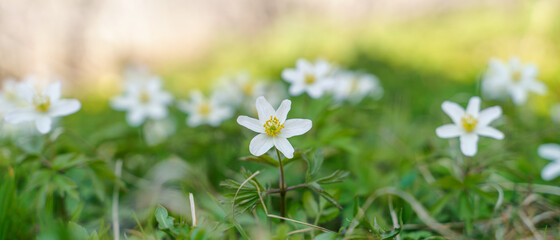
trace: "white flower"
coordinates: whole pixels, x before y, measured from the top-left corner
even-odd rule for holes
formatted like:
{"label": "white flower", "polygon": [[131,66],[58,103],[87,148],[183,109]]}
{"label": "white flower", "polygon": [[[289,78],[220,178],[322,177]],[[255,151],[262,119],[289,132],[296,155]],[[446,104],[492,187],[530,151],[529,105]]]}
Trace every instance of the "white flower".
{"label": "white flower", "polygon": [[261,96],[256,99],[256,105],[259,119],[251,118],[247,116],[239,116],[237,122],[241,125],[259,134],[251,140],[249,148],[252,155],[259,156],[267,152],[270,148],[274,146],[288,158],[293,158],[294,149],[287,138],[304,134],[312,128],[312,121],[307,119],[292,119],[286,120],[289,111],[291,107],[291,100],[283,100],[282,102],[276,111],[265,98]]}
{"label": "white flower", "polygon": [[552,106],[550,114],[553,121],[557,123],[560,123],[560,103],[557,103]]}
{"label": "white flower", "polygon": [[208,124],[212,126],[218,126],[225,120],[230,118],[233,114],[233,110],[230,105],[223,103],[219,95],[219,92],[216,92],[207,98],[199,91],[193,91],[190,95],[190,101],[180,101],[178,106],[180,110],[188,114],[187,122],[186,122],[189,126],[194,127],[198,126],[202,124]]}
{"label": "white flower", "polygon": [[556,144],[542,144],[538,149],[538,153],[540,157],[553,161],[547,165],[542,169],[541,176],[544,180],[548,181],[552,180],[560,175],[560,145]]}
{"label": "white flower", "polygon": [[147,119],[152,119],[157,120],[165,118],[168,114],[167,106],[172,102],[173,96],[168,92],[163,90],[161,86],[161,80],[157,77],[153,76],[148,79],[131,79],[127,80],[125,90],[123,94],[116,97],[111,100],[111,105],[114,109],[127,111],[127,121],[130,126],[139,126]]}
{"label": "white flower", "polygon": [[0,93],[0,115],[3,115],[15,109],[15,108],[24,106],[28,103],[23,98],[21,92],[21,88],[23,84],[18,82],[13,79],[5,79],[3,83],[2,90]]}
{"label": "white flower", "polygon": [[546,93],[546,85],[537,80],[538,68],[532,64],[522,64],[518,58],[510,58],[509,63],[505,63],[497,59],[491,59],[489,63],[489,67],[482,80],[482,91],[487,97],[496,99],[503,98],[509,94],[516,105],[524,104],[527,100],[529,92],[532,92],[541,95]]}
{"label": "white flower", "polygon": [[232,76],[221,77],[218,81],[218,84],[214,90],[221,92],[220,96],[223,100],[229,104],[236,106],[240,105],[247,99],[251,99],[252,103],[253,99],[264,94],[265,88],[264,84],[261,82],[252,80],[250,75],[246,72],[241,72],[237,74]]}
{"label": "white flower", "polygon": [[441,126],[436,129],[437,136],[441,138],[449,138],[460,137],[460,147],[463,154],[467,156],[474,156],[477,151],[477,143],[480,135],[481,136],[489,137],[500,140],[504,138],[504,134],[494,128],[489,126],[490,123],[501,116],[502,112],[501,108],[498,106],[491,107],[480,111],[480,105],[481,101],[479,97],[471,97],[468,104],[466,111],[456,103],[448,101],[443,102],[442,107],[443,111],[453,120],[453,124],[448,124]]}
{"label": "white flower", "polygon": [[330,78],[334,68],[326,60],[318,60],[313,64],[303,58],[296,61],[296,68],[283,70],[282,75],[284,80],[290,83],[289,94],[295,96],[300,95],[305,92],[313,98],[320,98],[332,86],[332,82]]}
{"label": "white flower", "polygon": [[79,101],[75,99],[61,99],[61,85],[59,81],[46,86],[43,91],[38,91],[28,84],[24,84],[21,88],[21,93],[23,97],[27,102],[29,106],[16,109],[5,115],[5,121],[12,124],[15,124],[23,122],[35,122],[35,126],[42,135],[50,132],[52,125],[52,119],[56,117],[66,116],[76,112],[82,107]]}
{"label": "white flower", "polygon": [[371,74],[367,74],[349,71],[344,71],[338,72],[335,76],[332,90],[334,99],[339,102],[347,100],[353,103],[359,103],[362,99],[368,95],[371,95],[376,98],[380,98],[383,94],[383,90],[381,86],[377,77]]}

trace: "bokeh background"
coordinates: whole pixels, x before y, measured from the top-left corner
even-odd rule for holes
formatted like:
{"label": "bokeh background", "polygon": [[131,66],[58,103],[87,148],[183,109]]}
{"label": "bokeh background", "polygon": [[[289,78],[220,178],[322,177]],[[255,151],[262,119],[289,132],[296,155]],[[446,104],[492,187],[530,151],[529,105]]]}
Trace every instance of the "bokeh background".
{"label": "bokeh background", "polygon": [[[433,73],[455,81],[471,82],[478,80],[490,57],[520,56],[524,60],[540,65],[542,80],[553,85],[559,74],[560,34],[560,2],[552,0],[497,0],[493,1],[477,0],[470,1],[452,0],[397,0],[389,1],[347,0],[297,0],[275,1],[243,0],[236,1],[156,0],[19,0],[0,0],[0,77],[20,77],[30,74],[59,76],[70,82],[69,87],[82,90],[80,95],[111,96],[116,92],[124,65],[132,64],[144,64],[168,80],[169,88],[179,93],[195,86],[204,85],[223,75],[231,74],[243,69],[258,77],[267,78],[278,78],[281,69],[292,65],[297,57],[319,57],[350,66],[361,58],[368,58],[395,66]],[[406,81],[422,81],[422,79],[406,79]]]}

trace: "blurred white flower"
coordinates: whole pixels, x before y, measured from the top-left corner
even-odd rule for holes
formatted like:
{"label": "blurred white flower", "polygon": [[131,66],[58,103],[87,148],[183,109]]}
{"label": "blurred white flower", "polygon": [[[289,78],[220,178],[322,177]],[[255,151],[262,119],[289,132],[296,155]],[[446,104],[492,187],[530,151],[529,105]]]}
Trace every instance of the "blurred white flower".
{"label": "blurred white flower", "polygon": [[190,95],[190,101],[185,101],[183,100],[178,103],[178,108],[189,115],[186,122],[189,126],[194,127],[204,124],[208,124],[215,127],[220,125],[225,120],[231,118],[233,114],[233,110],[231,106],[223,102],[218,92],[214,92],[209,98],[205,97],[200,91],[192,91]]}
{"label": "blurred white flower", "polygon": [[161,143],[174,133],[175,133],[176,127],[174,121],[168,118],[158,120],[151,120],[147,121],[143,128],[144,138],[148,146],[154,146]]}
{"label": "blurred white flower", "polygon": [[546,94],[546,85],[537,80],[538,70],[537,66],[530,64],[523,64],[518,58],[512,57],[507,64],[497,59],[491,59],[489,63],[489,67],[482,80],[482,90],[486,97],[497,99],[504,98],[509,94],[516,105],[524,104],[527,100],[529,93],[532,92],[541,95]]}
{"label": "blurred white flower", "polygon": [[348,71],[341,71],[335,74],[332,89],[334,99],[338,102],[347,101],[354,103],[358,103],[366,96],[370,95],[377,99],[381,97],[383,93],[383,89],[381,86],[377,77],[371,74],[367,74],[363,73]]}
{"label": "blurred white flower", "polygon": [[294,149],[287,138],[304,134],[312,128],[312,121],[307,119],[292,119],[286,120],[289,111],[291,107],[291,100],[284,100],[276,111],[265,98],[261,96],[256,99],[256,104],[258,115],[258,119],[251,118],[247,116],[239,116],[236,121],[241,125],[259,134],[251,140],[249,148],[251,154],[258,156],[262,155],[274,146],[288,158],[293,158]]}
{"label": "blurred white flower", "polygon": [[443,102],[442,107],[443,111],[453,120],[453,124],[448,124],[441,126],[436,129],[437,136],[441,138],[451,138],[460,137],[460,147],[463,154],[467,156],[474,156],[477,152],[477,143],[480,135],[500,140],[504,138],[504,134],[489,125],[493,120],[499,118],[502,114],[502,109],[498,106],[491,107],[480,111],[480,105],[481,101],[479,97],[471,97],[467,106],[466,112],[459,104],[448,101]]}
{"label": "blurred white flower", "polygon": [[312,98],[320,98],[332,85],[332,81],[330,78],[334,70],[331,64],[324,60],[317,60],[314,64],[304,59],[299,59],[296,63],[296,68],[292,68],[283,70],[282,75],[283,79],[289,83],[290,83],[289,93],[293,96],[298,96],[305,92]]}
{"label": "blurred white flower", "polygon": [[81,103],[75,99],[61,99],[61,86],[60,82],[56,82],[47,85],[42,91],[39,91],[29,84],[23,84],[20,88],[20,94],[25,99],[28,104],[28,106],[16,108],[5,115],[5,121],[12,124],[15,124],[23,122],[34,122],[36,127],[41,134],[45,134],[51,131],[53,118],[70,115],[78,111],[81,107]]}
{"label": "blurred white flower", "polygon": [[553,121],[557,123],[560,123],[560,103],[558,103],[553,105],[550,111],[550,114]]}
{"label": "blurred white flower", "polygon": [[218,81],[218,84],[215,90],[221,92],[220,97],[227,103],[236,106],[240,105],[248,99],[252,100],[261,95],[264,94],[265,88],[264,84],[260,81],[256,81],[252,80],[250,74],[246,72],[241,72],[237,74],[232,76],[221,77]]}
{"label": "blurred white flower", "polygon": [[24,107],[27,103],[21,95],[21,91],[22,83],[18,82],[10,78],[3,81],[2,90],[0,93],[0,115],[3,115],[13,110],[18,107]]}
{"label": "blurred white flower", "polygon": [[548,144],[542,144],[538,149],[538,153],[540,157],[553,161],[547,165],[542,169],[541,176],[544,180],[548,181],[552,180],[560,175],[560,145],[556,144]]}
{"label": "blurred white flower", "polygon": [[143,78],[127,79],[125,86],[125,90],[123,94],[115,97],[111,100],[111,107],[117,110],[127,111],[127,120],[128,124],[135,127],[141,125],[147,119],[159,120],[167,117],[168,113],[167,105],[171,103],[174,97],[168,92],[162,89],[161,80],[155,76],[151,76],[148,78]]}

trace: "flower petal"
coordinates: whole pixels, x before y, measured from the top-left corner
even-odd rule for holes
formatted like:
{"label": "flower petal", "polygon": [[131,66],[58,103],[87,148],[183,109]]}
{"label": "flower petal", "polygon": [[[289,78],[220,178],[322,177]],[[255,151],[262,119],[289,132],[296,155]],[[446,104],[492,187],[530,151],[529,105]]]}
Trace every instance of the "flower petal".
{"label": "flower petal", "polygon": [[293,146],[290,143],[286,138],[279,137],[275,137],[273,138],[274,142],[274,145],[279,151],[283,153],[284,156],[291,159],[292,157],[293,159],[294,150]]}
{"label": "flower petal", "polygon": [[547,89],[546,85],[539,81],[533,80],[527,83],[526,84],[526,88],[531,91],[535,93],[540,95],[544,95],[547,91]]}
{"label": "flower petal", "polygon": [[514,86],[508,89],[511,96],[514,103],[514,104],[519,105],[524,104],[526,101],[528,96],[526,91],[523,87],[519,86]]}
{"label": "flower petal", "polygon": [[541,172],[541,176],[543,179],[544,180],[549,181],[554,179],[560,175],[560,162],[553,162],[551,163],[550,163],[543,168]]}
{"label": "flower petal", "polygon": [[448,101],[446,101],[442,103],[442,110],[451,118],[453,122],[457,124],[461,124],[461,119],[465,114],[465,112],[461,106],[454,102]]}
{"label": "flower petal", "polygon": [[54,102],[61,98],[61,83],[59,82],[55,82],[50,84],[49,84],[43,91],[44,96],[48,96],[51,102]]}
{"label": "flower petal", "polygon": [[546,159],[551,160],[557,161],[560,160],[560,145],[558,144],[548,143],[550,144],[543,144],[539,146],[538,151],[539,156]]}
{"label": "flower petal", "polygon": [[260,121],[262,125],[264,125],[266,121],[270,119],[270,117],[274,115],[275,111],[268,101],[262,96],[261,96],[256,99],[256,106],[258,114],[259,121]]}
{"label": "flower petal", "polygon": [[474,156],[477,152],[477,149],[478,135],[473,133],[469,133],[467,134],[462,134],[460,137],[460,147],[463,154],[470,157]]}
{"label": "flower petal", "polygon": [[72,114],[76,112],[81,108],[81,102],[75,99],[62,99],[64,100],[59,100],[52,105],[48,112],[49,116],[53,117],[64,116]]}
{"label": "flower petal", "polygon": [[296,61],[296,68],[300,71],[307,72],[311,72],[313,69],[313,65],[308,60],[301,58]]}
{"label": "flower petal", "polygon": [[110,102],[111,107],[116,110],[125,110],[129,108],[133,105],[135,104],[135,103],[134,99],[128,96],[122,95],[120,96],[114,97]]}
{"label": "flower petal", "polygon": [[135,127],[140,125],[145,121],[146,115],[145,111],[142,109],[133,109],[127,113],[127,121],[131,126]]}
{"label": "flower petal", "polygon": [[486,126],[482,127],[480,127],[476,129],[476,133],[482,136],[493,138],[498,140],[502,140],[504,138],[504,134],[500,131],[492,127]]}
{"label": "flower petal", "polygon": [[252,139],[249,146],[250,153],[256,156],[260,156],[267,152],[274,144],[274,142],[273,138],[268,136],[265,134],[259,134]]}
{"label": "flower petal", "polygon": [[281,132],[278,137],[287,138],[289,138],[295,136],[301,135],[309,131],[312,127],[312,121],[308,119],[288,119],[284,124],[284,129],[281,130]]}
{"label": "flower petal", "polygon": [[28,121],[31,121],[35,119],[37,115],[33,108],[23,108],[25,109],[20,109],[12,111],[5,115],[5,121],[12,124],[15,124]]}
{"label": "flower petal", "polygon": [[298,82],[301,77],[301,74],[295,69],[286,69],[282,71],[282,77],[286,82],[295,83],[293,82]]}
{"label": "flower petal", "polygon": [[476,118],[478,118],[478,116],[480,111],[480,107],[481,101],[480,97],[476,96],[472,97],[471,97],[467,106],[466,112]]}
{"label": "flower petal", "polygon": [[166,107],[162,105],[157,104],[153,104],[149,106],[148,105],[146,110],[149,115],[151,119],[156,119],[156,120],[165,118],[168,114],[168,111]]}
{"label": "flower petal", "polygon": [[237,123],[253,131],[260,133],[264,133],[265,131],[264,126],[260,124],[259,120],[257,119],[251,118],[247,116],[239,116],[237,119]]}
{"label": "flower petal", "polygon": [[436,135],[441,138],[452,138],[460,136],[463,132],[462,128],[454,124],[448,124],[441,126],[436,129]]}
{"label": "flower petal", "polygon": [[289,90],[289,94],[293,96],[298,96],[302,94],[305,90],[305,85],[302,83],[292,83],[290,86]]}
{"label": "flower petal", "polygon": [[51,131],[52,121],[50,117],[46,116],[42,116],[38,118],[37,118],[35,122],[35,124],[38,130],[41,134],[45,134]]}
{"label": "flower petal", "polygon": [[502,114],[502,110],[500,106],[495,106],[484,109],[480,112],[478,118],[478,124],[481,126],[485,126],[501,116]]}
{"label": "flower petal", "polygon": [[288,114],[291,108],[291,101],[286,99],[282,101],[275,114],[281,124],[285,122]]}
{"label": "flower petal", "polygon": [[310,97],[316,99],[320,98],[323,94],[324,90],[324,86],[323,85],[319,83],[316,83],[312,85],[307,87],[307,92]]}

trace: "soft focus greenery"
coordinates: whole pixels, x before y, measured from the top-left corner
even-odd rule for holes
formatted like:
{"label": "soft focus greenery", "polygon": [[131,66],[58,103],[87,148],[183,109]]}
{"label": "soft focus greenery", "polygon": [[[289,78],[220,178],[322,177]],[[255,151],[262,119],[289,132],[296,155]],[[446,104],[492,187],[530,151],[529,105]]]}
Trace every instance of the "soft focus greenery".
{"label": "soft focus greenery", "polygon": [[[129,239],[235,239],[247,237],[253,239],[333,239],[348,237],[390,239],[400,232],[399,239],[425,239],[431,236],[442,236],[441,225],[456,234],[442,237],[482,239],[503,236],[507,239],[530,238],[536,233],[554,240],[559,237],[560,178],[547,183],[540,178],[540,170],[550,161],[539,158],[536,150],[540,144],[558,141],[559,126],[551,121],[548,115],[550,104],[557,101],[560,54],[560,18],[557,14],[550,19],[539,18],[546,10],[531,1],[526,8],[500,11],[476,10],[412,21],[364,24],[343,28],[319,21],[302,25],[295,20],[282,22],[252,42],[239,42],[235,35],[219,44],[214,53],[196,63],[186,66],[165,66],[158,69],[166,82],[166,87],[182,99],[192,87],[209,88],[212,79],[244,68],[260,79],[279,82],[281,69],[292,67],[298,57],[324,57],[350,69],[367,71],[379,77],[386,94],[379,100],[366,99],[359,104],[334,104],[328,97],[313,100],[307,96],[292,97],[291,118],[307,118],[313,120],[313,128],[307,134],[289,139],[299,154],[286,167],[287,185],[291,186],[328,176],[337,170],[350,172],[342,182],[320,184],[327,196],[309,188],[299,188],[288,193],[288,217],[317,225],[338,233],[324,233],[316,229],[302,233],[292,232],[307,227],[266,217],[252,182],[242,188],[245,199],[238,199],[236,222],[232,216],[232,200],[239,185],[253,173],[261,171],[255,178],[264,190],[278,187],[278,170],[273,166],[240,159],[250,155],[248,149],[253,133],[238,125],[233,117],[216,128],[205,126],[191,128],[185,125],[185,115],[172,106],[171,115],[178,131],[158,146],[148,146],[144,141],[142,129],[128,127],[124,114],[110,109],[106,98],[91,97],[83,100],[82,111],[61,120],[64,131],[59,135],[3,138],[0,148],[0,239],[113,239],[111,210],[114,187],[118,187],[121,234]],[[479,80],[490,57],[508,58],[512,54],[540,65],[542,79],[551,90],[547,97],[532,96],[528,106],[516,107],[510,102],[496,102],[483,99],[483,107],[501,105],[505,115],[494,125],[507,136],[503,141],[481,138],[477,156],[468,159],[459,152],[457,140],[444,140],[436,137],[435,128],[450,121],[440,108],[444,100],[455,101],[464,106],[471,96],[480,95]],[[279,199],[272,194],[263,194],[269,213],[279,214]],[[198,220],[197,227],[192,227],[188,193],[194,193]],[[439,225],[422,218],[414,204],[419,204]],[[122,178],[114,176],[115,162],[123,160]],[[352,236],[345,235],[354,219],[360,223]],[[360,209],[372,194],[379,197],[366,209]],[[394,229],[391,211],[404,227]],[[552,215],[537,222],[534,217],[544,213]],[[527,215],[536,226],[526,225]],[[355,218],[364,210],[365,218]],[[415,202],[408,201],[403,194],[412,198]]]}

